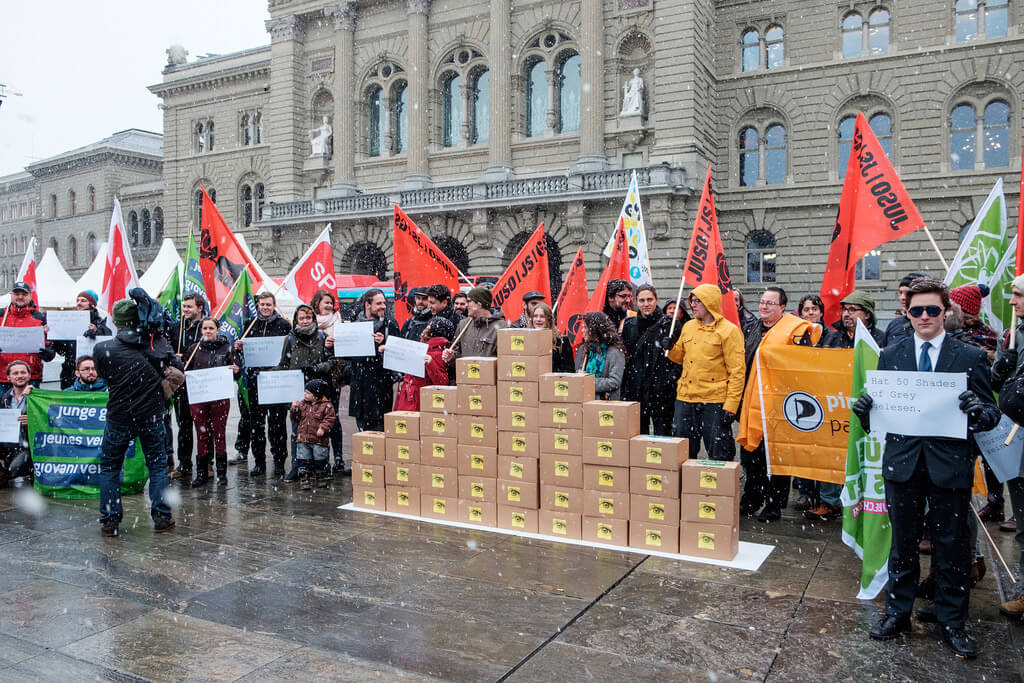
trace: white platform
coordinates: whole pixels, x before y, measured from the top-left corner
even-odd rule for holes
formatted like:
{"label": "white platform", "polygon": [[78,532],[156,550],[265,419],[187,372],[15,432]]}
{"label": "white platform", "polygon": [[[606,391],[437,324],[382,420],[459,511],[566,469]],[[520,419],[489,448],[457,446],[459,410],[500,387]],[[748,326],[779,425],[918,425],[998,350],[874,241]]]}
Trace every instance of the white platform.
{"label": "white platform", "polygon": [[737,555],[732,561],[725,561],[645,549],[611,545],[547,535],[516,531],[454,521],[431,519],[407,514],[358,508],[352,502],[338,507],[339,509],[411,520],[424,523],[481,531],[580,546],[590,547],[711,565],[750,571],[757,571],[775,546],[740,541]]}

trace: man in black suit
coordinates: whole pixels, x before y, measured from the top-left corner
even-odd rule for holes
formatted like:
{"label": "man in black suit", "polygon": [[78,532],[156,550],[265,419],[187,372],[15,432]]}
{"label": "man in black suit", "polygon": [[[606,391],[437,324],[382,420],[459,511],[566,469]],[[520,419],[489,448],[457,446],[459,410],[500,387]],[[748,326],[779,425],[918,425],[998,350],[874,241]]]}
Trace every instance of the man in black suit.
{"label": "man in black suit", "polygon": [[[887,434],[883,462],[887,504],[893,533],[888,566],[889,583],[884,614],[869,634],[872,639],[889,640],[911,630],[911,615],[920,572],[918,546],[922,536],[926,501],[933,545],[932,570],[936,578],[935,616],[943,628],[943,637],[958,657],[976,657],[977,647],[965,628],[968,609],[970,553],[968,519],[974,467],[968,438],[958,439]],[[987,359],[983,351],[955,340],[945,334],[944,317],[950,306],[948,290],[940,281],[923,277],[910,285],[907,295],[907,309],[914,335],[882,350],[877,369],[926,372],[968,373],[968,390],[959,395],[959,409],[967,414],[969,434],[994,429],[1001,415],[994,401]],[[864,393],[851,408],[868,430],[872,398]]]}

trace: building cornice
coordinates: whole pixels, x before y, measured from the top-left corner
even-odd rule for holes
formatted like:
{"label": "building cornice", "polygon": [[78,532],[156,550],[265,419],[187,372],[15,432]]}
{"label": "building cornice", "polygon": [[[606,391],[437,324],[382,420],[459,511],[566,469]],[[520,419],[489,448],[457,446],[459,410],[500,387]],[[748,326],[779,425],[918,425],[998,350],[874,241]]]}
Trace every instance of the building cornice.
{"label": "building cornice", "polygon": [[269,81],[271,61],[267,58],[258,62],[214,72],[198,74],[188,77],[178,78],[148,87],[149,91],[161,98],[187,94],[202,90],[209,89],[257,80]]}
{"label": "building cornice", "polygon": [[36,179],[44,179],[75,172],[109,163],[129,168],[151,170],[157,173],[162,173],[163,165],[163,158],[135,154],[116,150],[98,150],[86,153],[80,156],[74,156],[63,158],[58,161],[29,166],[25,168]]}

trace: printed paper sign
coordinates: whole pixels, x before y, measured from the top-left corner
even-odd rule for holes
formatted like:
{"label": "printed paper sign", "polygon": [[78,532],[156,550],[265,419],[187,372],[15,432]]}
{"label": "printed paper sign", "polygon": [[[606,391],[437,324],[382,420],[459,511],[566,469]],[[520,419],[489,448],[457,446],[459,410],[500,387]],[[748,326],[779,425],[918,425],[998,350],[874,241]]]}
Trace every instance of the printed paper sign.
{"label": "printed paper sign", "polygon": [[90,324],[90,312],[85,310],[53,310],[47,312],[46,320],[49,328],[47,335],[50,340],[75,340],[88,329]]}
{"label": "printed paper sign", "polygon": [[0,327],[0,352],[7,353],[37,353],[44,345],[44,331],[42,326],[34,327]]}
{"label": "printed paper sign", "polygon": [[304,390],[304,377],[301,370],[282,370],[278,371],[263,371],[258,374],[258,392],[259,404],[264,405],[290,403],[302,399]]}
{"label": "printed paper sign", "polygon": [[386,341],[383,357],[383,368],[419,377],[425,377],[425,360],[428,348],[427,344],[408,340],[394,336],[389,336]]}
{"label": "printed paper sign", "polygon": [[958,396],[967,389],[967,375],[962,373],[921,372],[910,371],[867,371],[865,389],[875,402],[870,417],[871,432],[916,436],[941,437],[967,439],[967,416],[959,408]]}
{"label": "printed paper sign", "polygon": [[233,396],[235,384],[232,369],[227,366],[185,371],[186,386],[190,405],[229,399]]}
{"label": "printed paper sign", "polygon": [[21,426],[17,419],[21,414],[21,409],[0,409],[0,443],[20,443],[20,430]]}
{"label": "printed paper sign", "polygon": [[244,363],[246,367],[252,368],[275,367],[280,362],[285,336],[275,336],[273,337],[249,337],[243,338]]}
{"label": "printed paper sign", "polygon": [[347,323],[336,323],[333,330],[334,342],[334,357],[367,357],[376,355],[376,348],[374,340],[373,320]]}

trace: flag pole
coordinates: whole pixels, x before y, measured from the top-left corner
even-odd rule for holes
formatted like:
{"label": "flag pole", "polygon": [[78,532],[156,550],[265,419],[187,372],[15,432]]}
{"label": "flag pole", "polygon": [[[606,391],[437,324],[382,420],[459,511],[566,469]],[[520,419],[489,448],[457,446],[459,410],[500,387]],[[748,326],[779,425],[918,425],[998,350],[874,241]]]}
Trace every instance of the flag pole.
{"label": "flag pole", "polygon": [[[183,310],[184,294],[185,281],[187,278],[187,273],[183,272],[182,285],[182,294],[179,301],[179,338],[177,348],[177,353],[181,354],[181,346],[183,342],[184,318]],[[188,244],[192,244],[193,234],[193,224],[190,220],[189,227],[189,235]],[[188,257],[188,246],[186,252],[186,260]]]}
{"label": "flag pole", "polygon": [[987,538],[993,549],[1013,583],[1017,582],[1013,574],[992,538],[989,532],[985,526],[973,504],[968,504],[974,514],[978,522],[978,526],[983,530]]}
{"label": "flag pole", "polygon": [[[231,299],[241,280],[241,276],[240,275],[231,289],[221,303],[217,311],[210,316],[216,319],[222,314],[225,306]],[[197,341],[195,346],[196,346],[185,365],[186,370],[199,349],[199,341]],[[247,263],[242,271],[247,274],[248,274],[249,265]]]}
{"label": "flag pole", "polygon": [[949,271],[949,266],[938,246],[934,238],[927,225],[922,225],[923,228],[940,261],[946,270]]}

